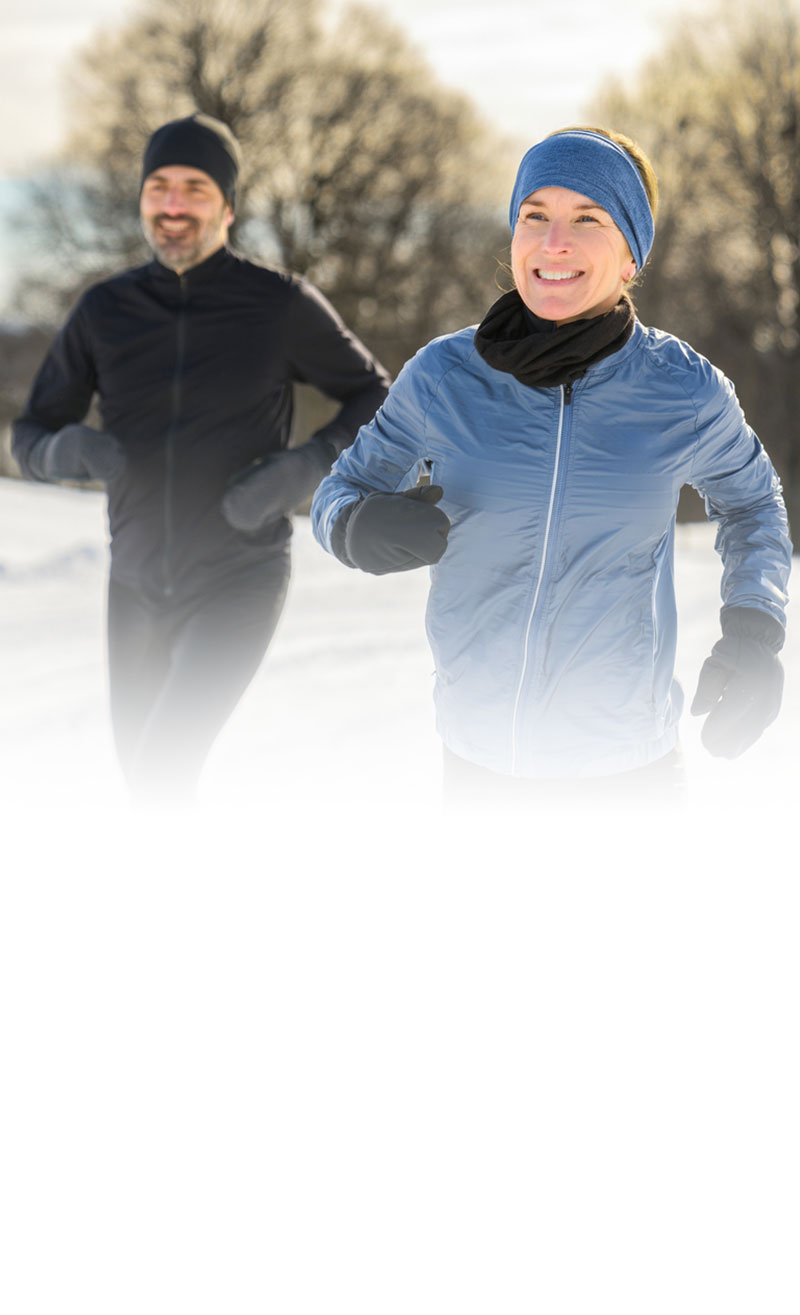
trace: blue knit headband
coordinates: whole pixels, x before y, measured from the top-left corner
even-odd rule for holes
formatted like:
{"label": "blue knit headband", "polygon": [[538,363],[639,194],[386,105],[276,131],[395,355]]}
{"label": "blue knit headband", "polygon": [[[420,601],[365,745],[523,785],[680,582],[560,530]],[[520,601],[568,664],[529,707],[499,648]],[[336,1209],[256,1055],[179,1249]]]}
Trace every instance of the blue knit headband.
{"label": "blue knit headband", "polygon": [[607,211],[627,240],[638,269],[642,269],[652,246],[654,235],[653,217],[639,170],[631,157],[621,146],[602,135],[586,130],[574,130],[559,133],[540,142],[528,151],[520,164],[512,194],[509,216],[512,233],[516,225],[521,204],[531,194],[541,188],[555,186],[566,188],[588,197]]}

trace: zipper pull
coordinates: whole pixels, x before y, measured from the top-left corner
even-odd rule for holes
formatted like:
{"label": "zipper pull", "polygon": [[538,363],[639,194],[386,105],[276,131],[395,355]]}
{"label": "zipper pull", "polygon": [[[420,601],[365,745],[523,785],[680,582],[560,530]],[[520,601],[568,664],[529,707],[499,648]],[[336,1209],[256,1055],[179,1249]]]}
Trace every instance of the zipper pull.
{"label": "zipper pull", "polygon": [[565,405],[569,405],[571,403],[573,384],[570,382],[564,385],[564,399]]}

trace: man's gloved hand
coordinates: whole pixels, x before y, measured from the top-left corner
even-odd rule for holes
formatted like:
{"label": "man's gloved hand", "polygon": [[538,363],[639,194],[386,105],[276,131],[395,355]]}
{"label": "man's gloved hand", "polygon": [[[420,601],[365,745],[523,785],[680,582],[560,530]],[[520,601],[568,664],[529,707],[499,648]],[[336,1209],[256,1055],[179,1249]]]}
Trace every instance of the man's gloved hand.
{"label": "man's gloved hand", "polygon": [[301,446],[270,455],[235,478],[222,498],[222,512],[229,524],[238,531],[253,533],[284,516],[312,495],[320,482],[329,472],[336,455],[334,446],[322,438],[314,437]]}
{"label": "man's gloved hand", "polygon": [[107,432],[99,431],[81,423],[70,423],[53,434],[45,436],[37,442],[28,461],[32,470],[40,479],[51,481],[64,480],[95,480],[108,483],[123,473],[126,464],[124,452],[117,438]]}
{"label": "man's gloved hand", "polygon": [[783,668],[777,655],[785,640],[782,624],[767,612],[748,607],[730,607],[722,609],[721,618],[723,636],[713,647],[711,656],[704,663],[691,709],[691,715],[709,714],[702,729],[701,738],[706,749],[714,756],[735,758],[749,748],[775,719],[780,709],[784,679]]}
{"label": "man's gloved hand", "polygon": [[348,505],[337,520],[332,537],[333,551],[347,564],[376,575],[408,570],[437,562],[445,552],[450,523],[446,515],[435,505],[442,497],[443,489],[436,485],[425,485],[399,493],[372,493],[362,500]]}

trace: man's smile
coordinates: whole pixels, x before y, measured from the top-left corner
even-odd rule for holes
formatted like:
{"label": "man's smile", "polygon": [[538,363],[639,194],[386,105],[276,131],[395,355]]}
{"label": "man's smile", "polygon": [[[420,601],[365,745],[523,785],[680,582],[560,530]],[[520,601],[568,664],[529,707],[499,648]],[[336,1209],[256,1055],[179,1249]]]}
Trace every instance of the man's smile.
{"label": "man's smile", "polygon": [[191,217],[171,218],[164,216],[159,216],[156,220],[154,226],[168,237],[179,237],[187,234],[195,230],[197,226],[197,220]]}

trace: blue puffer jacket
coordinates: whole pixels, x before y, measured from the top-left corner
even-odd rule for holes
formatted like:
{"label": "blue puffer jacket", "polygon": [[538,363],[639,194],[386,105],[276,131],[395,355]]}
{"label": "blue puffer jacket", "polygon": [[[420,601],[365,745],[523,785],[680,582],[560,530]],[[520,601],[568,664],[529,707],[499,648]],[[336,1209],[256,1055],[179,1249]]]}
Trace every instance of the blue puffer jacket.
{"label": "blue puffer jacket", "polygon": [[722,603],[765,610],[783,622],[792,548],[778,478],[760,442],[747,425],[730,382],[704,358],[676,338],[638,324],[622,350],[591,367],[573,387],[531,388],[490,367],[475,350],[473,327],[433,341],[405,366],[381,409],[339,459],[315,497],[312,514],[315,537],[329,551],[332,528],[343,507],[364,493],[405,489],[425,473],[445,490],[441,506],[453,524],[447,550],[432,572],[426,627],[436,663],[437,727],[445,744],[461,757],[499,772],[527,777],[592,776],[627,771],[654,761],[675,745],[683,698],[673,674],[677,623],[673,576],[675,514],[679,491],[688,482],[704,495],[723,561]]}

